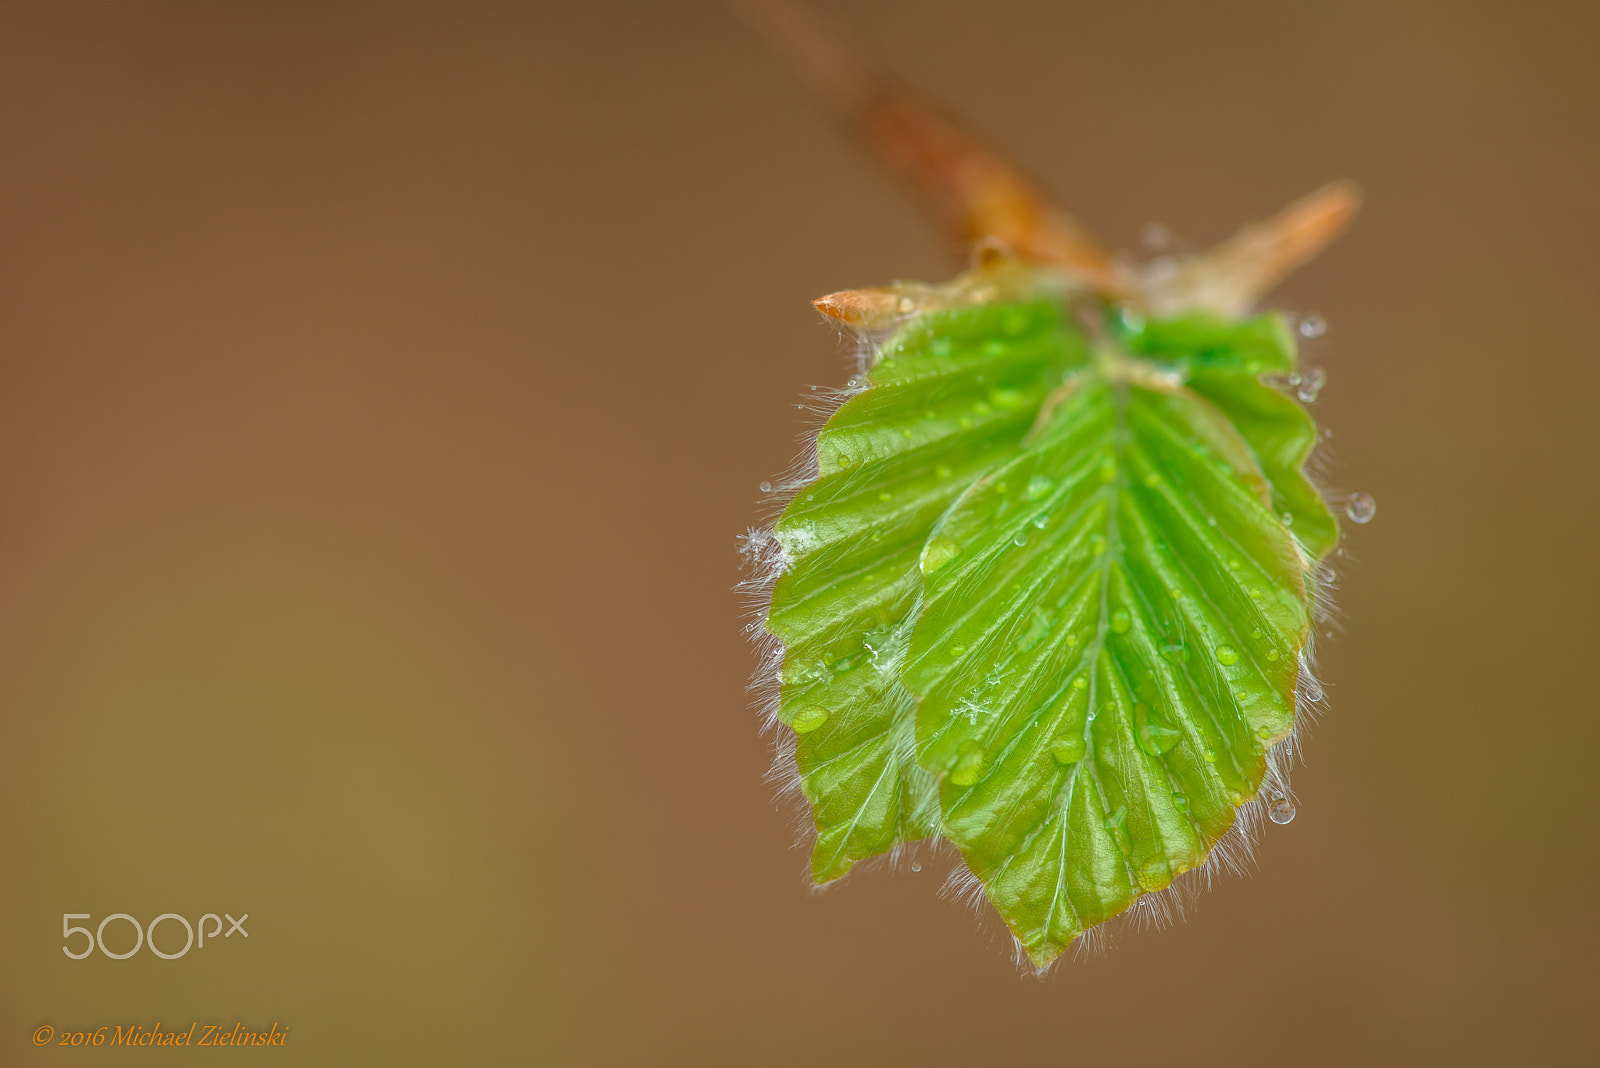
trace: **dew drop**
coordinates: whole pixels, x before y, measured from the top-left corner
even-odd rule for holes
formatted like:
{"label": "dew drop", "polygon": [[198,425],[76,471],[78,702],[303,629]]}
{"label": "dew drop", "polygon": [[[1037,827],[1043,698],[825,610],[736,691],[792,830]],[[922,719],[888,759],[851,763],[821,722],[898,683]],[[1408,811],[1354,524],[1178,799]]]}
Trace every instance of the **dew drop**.
{"label": "dew drop", "polygon": [[947,465],[939,465],[935,470],[936,476],[941,479],[950,478],[953,474],[953,469]]}
{"label": "dew drop", "polygon": [[913,311],[915,307],[915,302],[908,296],[902,296],[897,303],[897,308],[900,313],[909,313]]}
{"label": "dew drop", "polygon": [[1140,747],[1152,755],[1161,755],[1172,749],[1182,735],[1180,731],[1154,724],[1142,723],[1138,729]]}
{"label": "dew drop", "polygon": [[929,541],[922,554],[921,569],[924,575],[930,575],[946,565],[959,554],[960,545],[952,539],[940,536]]}
{"label": "dew drop", "polygon": [[1230,666],[1238,663],[1238,655],[1236,650],[1230,645],[1223,644],[1218,646],[1215,651],[1215,656],[1218,662],[1225,666]]}
{"label": "dew drop", "polygon": [[997,339],[992,339],[984,343],[984,353],[992,357],[1004,356],[1007,346],[1005,342]]}
{"label": "dew drop", "polygon": [[1324,696],[1324,689],[1318,680],[1308,673],[1302,672],[1299,679],[1300,689],[1306,700],[1312,702],[1320,702]]}
{"label": "dew drop", "polygon": [[1320,392],[1325,385],[1327,378],[1325,370],[1320,367],[1315,367],[1306,372],[1297,391],[1297,395],[1302,402],[1311,403],[1316,401]]}
{"label": "dew drop", "polygon": [[981,750],[974,750],[964,754],[959,758],[950,774],[950,782],[954,785],[964,787],[974,785],[980,776],[984,762],[984,755]]}
{"label": "dew drop", "polygon": [[1207,748],[1204,753],[1204,759],[1209,763],[1215,763],[1218,758],[1216,751],[1213,749]]}
{"label": "dew drop", "polygon": [[822,726],[828,719],[830,714],[827,709],[816,706],[809,706],[796,712],[791,723],[792,729],[798,734],[804,734],[812,732]]}
{"label": "dew drop", "polygon": [[910,866],[910,870],[914,873],[919,873],[922,869],[922,865],[918,862],[913,861]]}
{"label": "dew drop", "polygon": [[1275,824],[1282,825],[1292,822],[1296,815],[1296,806],[1287,797],[1277,796],[1270,803],[1268,807],[1268,816]]}
{"label": "dew drop", "polygon": [[1327,330],[1327,323],[1320,315],[1310,314],[1301,319],[1298,325],[1298,331],[1303,338],[1314,339],[1323,336]]}
{"label": "dew drop", "polygon": [[1025,546],[1028,542],[1029,538],[1027,531],[1023,530],[1015,534],[1012,539],[1012,545],[1019,547]]}
{"label": "dew drop", "polygon": [[1054,743],[1051,747],[1051,755],[1056,762],[1064,766],[1073,764],[1079,761],[1084,757],[1086,750],[1086,743],[1082,736],[1078,735]]}
{"label": "dew drop", "polygon": [[887,502],[892,500],[892,494],[887,491],[880,491],[878,498],[880,502]]}
{"label": "dew drop", "polygon": [[929,344],[929,349],[932,354],[936,356],[948,356],[952,350],[952,340],[947,336],[941,336],[933,339]]}
{"label": "dew drop", "polygon": [[1294,522],[1294,517],[1292,513],[1286,511],[1280,515],[1281,520],[1285,526],[1292,526]]}
{"label": "dew drop", "polygon": [[763,481],[759,484],[759,488],[762,493],[770,493],[773,489],[773,484],[769,481]]}
{"label": "dew drop", "polygon": [[1375,514],[1376,506],[1374,499],[1369,495],[1361,493],[1351,495],[1346,505],[1346,514],[1354,523],[1363,524],[1371,521]]}
{"label": "dew drop", "polygon": [[1126,608],[1118,608],[1113,611],[1110,623],[1110,628],[1115,634],[1126,634],[1131,628],[1131,616]]}
{"label": "dew drop", "polygon": [[1046,476],[1036,475],[1029,480],[1025,489],[1025,495],[1028,500],[1039,500],[1048,494],[1054,485],[1054,480]]}
{"label": "dew drop", "polygon": [[1073,679],[1072,685],[1074,689],[1083,690],[1087,688],[1089,684],[1087,677],[1082,674]]}

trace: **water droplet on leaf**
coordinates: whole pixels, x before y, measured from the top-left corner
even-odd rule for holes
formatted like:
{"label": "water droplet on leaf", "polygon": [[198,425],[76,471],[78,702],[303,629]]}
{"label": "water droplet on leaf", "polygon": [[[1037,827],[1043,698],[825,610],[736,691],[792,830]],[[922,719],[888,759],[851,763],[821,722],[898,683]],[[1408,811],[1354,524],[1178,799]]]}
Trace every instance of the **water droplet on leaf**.
{"label": "water droplet on leaf", "polygon": [[1131,616],[1126,608],[1116,608],[1111,615],[1110,629],[1117,634],[1125,634],[1131,629]]}
{"label": "water droplet on leaf", "polygon": [[940,536],[930,540],[922,553],[921,568],[924,575],[930,575],[944,566],[960,553],[960,545],[951,538]]}
{"label": "water droplet on leaf", "polygon": [[1309,403],[1315,402],[1326,383],[1327,378],[1325,370],[1318,366],[1307,371],[1296,394],[1302,402]]}
{"label": "water droplet on leaf", "polygon": [[1154,724],[1144,723],[1139,728],[1139,739],[1141,748],[1151,755],[1161,755],[1172,749],[1181,737],[1181,731]]}
{"label": "water droplet on leaf", "polygon": [[1086,750],[1086,743],[1081,734],[1055,742],[1051,747],[1051,755],[1056,762],[1064,766],[1076,763],[1084,757]]}
{"label": "water droplet on leaf", "polygon": [[1225,666],[1230,666],[1238,663],[1238,655],[1236,650],[1230,645],[1223,644],[1218,646],[1215,651],[1215,655],[1218,662]]}
{"label": "water droplet on leaf", "polygon": [[795,713],[791,723],[792,729],[798,734],[805,734],[813,731],[820,727],[828,720],[830,713],[826,709],[816,706],[811,706],[802,709]]}
{"label": "water droplet on leaf", "polygon": [[950,774],[950,780],[953,785],[964,787],[974,785],[980,776],[984,762],[984,756],[981,750],[972,750],[960,756]]}

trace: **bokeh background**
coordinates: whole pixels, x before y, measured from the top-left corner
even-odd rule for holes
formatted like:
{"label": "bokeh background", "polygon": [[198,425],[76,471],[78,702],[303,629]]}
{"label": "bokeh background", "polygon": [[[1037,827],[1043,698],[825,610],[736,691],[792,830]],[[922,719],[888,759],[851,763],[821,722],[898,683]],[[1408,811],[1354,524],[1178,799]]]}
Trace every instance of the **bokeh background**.
{"label": "bokeh background", "polygon": [[[1202,246],[1335,176],[1362,181],[1369,201],[1354,231],[1274,298],[1332,324],[1309,354],[1331,374],[1317,412],[1334,430],[1334,483],[1376,496],[1377,520],[1350,533],[1342,596],[1349,623],[1323,660],[1333,707],[1311,736],[1296,822],[1265,835],[1256,876],[1224,881],[1174,930],[1122,933],[1111,954],[1022,979],[995,922],[938,899],[939,870],[862,873],[827,894],[808,893],[791,826],[761,779],[770,755],[746,701],[735,535],[758,517],[757,487],[795,454],[803,385],[842,381],[845,351],[807,302],[836,288],[953,273],[941,238],[822,115],[773,54],[715,3],[6,3],[0,13],[0,1063],[522,1065],[1590,1064],[1597,1061],[1595,463],[1598,10],[1544,2],[862,3],[827,7],[903,76],[951,104],[1042,178],[1089,227],[1125,248],[1154,220]],[[248,932],[173,961],[63,957],[61,913],[201,914],[249,912]],[[281,1051],[34,1049],[30,1033],[162,1022],[289,1027]]]}

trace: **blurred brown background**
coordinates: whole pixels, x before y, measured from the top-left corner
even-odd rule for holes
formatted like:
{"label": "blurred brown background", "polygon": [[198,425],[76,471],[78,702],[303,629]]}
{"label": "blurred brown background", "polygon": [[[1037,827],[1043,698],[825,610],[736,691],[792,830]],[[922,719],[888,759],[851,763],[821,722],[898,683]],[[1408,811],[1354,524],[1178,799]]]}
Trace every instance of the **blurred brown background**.
{"label": "blurred brown background", "polygon": [[[1203,245],[1334,176],[1361,180],[1369,203],[1354,232],[1276,297],[1333,324],[1310,354],[1331,372],[1319,413],[1334,429],[1336,484],[1376,496],[1377,521],[1352,533],[1342,603],[1350,622],[1323,661],[1334,708],[1312,735],[1297,821],[1264,836],[1257,876],[1223,883],[1175,930],[1123,933],[1111,955],[1020,979],[994,924],[937,898],[938,873],[863,873],[826,895],[808,894],[788,823],[761,780],[769,752],[746,705],[734,534],[756,518],[756,486],[793,456],[802,386],[843,379],[840,344],[806,302],[835,288],[953,272],[938,236],[814,108],[774,56],[715,4],[7,4],[0,17],[0,1065],[242,1061],[324,1065],[1586,1064],[1597,1061],[1595,572],[1596,7],[1553,3],[880,3],[831,8],[905,77],[949,102],[1041,176],[1092,229],[1128,248],[1152,219]],[[67,913],[249,912],[248,932],[178,959],[66,960],[58,925]],[[34,1049],[31,1031],[198,1022],[289,1027],[287,1048],[247,1052]]]}

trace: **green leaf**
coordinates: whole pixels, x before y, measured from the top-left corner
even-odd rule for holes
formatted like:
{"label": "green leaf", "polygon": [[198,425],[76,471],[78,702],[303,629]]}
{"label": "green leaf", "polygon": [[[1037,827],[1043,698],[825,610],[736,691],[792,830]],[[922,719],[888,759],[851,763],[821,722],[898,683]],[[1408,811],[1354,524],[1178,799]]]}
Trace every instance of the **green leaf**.
{"label": "green leaf", "polygon": [[928,532],[958,495],[984,473],[1015,453],[1046,395],[1061,382],[1063,372],[1086,359],[1080,337],[1066,329],[1057,303],[1047,301],[995,305],[923,315],[884,346],[867,376],[870,388],[845,401],[817,439],[818,479],[795,496],[774,529],[789,559],[774,589],[766,628],[787,646],[780,682],[779,719],[797,730],[796,755],[802,790],[811,804],[817,835],[811,870],[820,883],[845,874],[855,862],[934,832],[938,824],[934,781],[914,759],[915,703],[898,678],[898,660],[920,591],[918,563]]}
{"label": "green leaf", "polygon": [[818,437],[818,480],[801,490],[774,528],[788,555],[766,624],[786,645],[778,717],[796,730],[798,774],[817,826],[812,873],[823,882],[902,841],[939,833],[954,843],[1034,963],[1046,965],[1077,936],[1202,863],[1267,776],[1267,752],[1293,730],[1299,665],[1312,623],[1306,577],[1337,539],[1337,524],[1301,470],[1317,431],[1304,409],[1262,379],[1295,372],[1294,340],[1278,316],[1232,321],[1204,314],[1150,321],[1126,312],[1110,315],[1093,348],[1054,299],[919,313],[884,345],[862,391],[837,410]]}
{"label": "green leaf", "polygon": [[942,776],[943,832],[956,844],[1025,949],[1042,965],[1077,936],[1203,860],[1265,775],[1265,749],[1292,730],[1298,654],[1310,630],[1300,555],[1271,505],[1271,492],[1245,442],[1215,407],[1191,391],[1153,377],[1116,377],[1114,371],[1087,372],[1058,405],[1040,436],[967,492],[933,532],[928,548],[946,544],[947,563],[926,573],[926,606],[913,634],[905,679],[920,696],[919,755]]}

